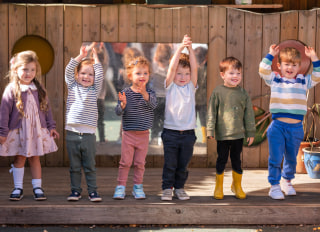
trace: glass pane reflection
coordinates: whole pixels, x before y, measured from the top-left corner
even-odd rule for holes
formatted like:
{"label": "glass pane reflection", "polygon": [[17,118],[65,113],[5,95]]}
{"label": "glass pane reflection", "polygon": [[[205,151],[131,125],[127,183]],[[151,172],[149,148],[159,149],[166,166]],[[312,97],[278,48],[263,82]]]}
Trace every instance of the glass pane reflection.
{"label": "glass pane reflection", "polygon": [[[150,139],[149,154],[163,154],[162,142],[160,137],[163,127],[165,103],[165,95],[164,82],[170,59],[175,50],[179,44],[169,43],[103,43],[107,54],[106,60],[108,60],[105,75],[106,92],[104,98],[104,115],[100,115],[103,119],[104,129],[100,126],[101,130],[104,130],[105,139],[99,137],[99,130],[97,130],[97,141],[106,146],[116,146],[121,144],[121,117],[117,116],[114,110],[118,100],[118,92],[129,85],[126,79],[123,65],[128,58],[142,55],[146,57],[152,65],[152,73],[150,77],[149,86],[154,89],[157,95],[158,105],[155,111],[155,117],[153,125],[150,131]],[[198,66],[198,89],[196,93],[197,129],[196,130],[197,140],[193,154],[207,154],[206,147],[205,124],[206,126],[206,88],[207,44],[192,44],[197,56]],[[108,148],[105,148],[107,153]]]}

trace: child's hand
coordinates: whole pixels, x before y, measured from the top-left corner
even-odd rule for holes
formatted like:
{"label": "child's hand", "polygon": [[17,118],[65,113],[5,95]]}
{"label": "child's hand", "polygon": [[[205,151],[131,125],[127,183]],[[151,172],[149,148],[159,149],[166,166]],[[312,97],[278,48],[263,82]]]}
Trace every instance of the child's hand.
{"label": "child's hand", "polygon": [[0,136],[0,143],[1,145],[4,144],[7,139],[7,137],[4,137]]}
{"label": "child's hand", "polygon": [[280,49],[278,48],[280,47],[275,44],[272,44],[269,49],[269,55],[270,53],[273,57],[274,56],[278,55]]}
{"label": "child's hand", "polygon": [[213,139],[215,137],[211,136],[207,136],[207,139]]}
{"label": "child's hand", "polygon": [[127,102],[125,93],[124,91],[122,95],[120,91],[118,94],[119,100],[121,102],[120,105],[123,110],[126,106]]}
{"label": "child's hand", "polygon": [[86,57],[88,53],[88,49],[87,46],[81,46],[80,51],[80,55],[82,58]]}
{"label": "child's hand", "polygon": [[254,141],[254,137],[249,137],[248,136],[247,141],[249,147],[253,142]]}
{"label": "child's hand", "polygon": [[319,60],[315,51],[313,47],[311,47],[305,46],[305,55],[311,59],[311,61],[315,61]]}
{"label": "child's hand", "polygon": [[147,82],[144,82],[142,83],[137,87],[136,92],[141,94],[146,101],[149,101],[149,95],[146,89]]}
{"label": "child's hand", "polygon": [[59,139],[59,133],[54,129],[53,128],[50,132],[50,136],[54,138],[55,139]]}
{"label": "child's hand", "polygon": [[86,46],[81,46],[79,55],[74,59],[78,62],[79,62],[84,58],[87,56],[88,52],[88,51]]}
{"label": "child's hand", "polygon": [[193,44],[192,43],[191,37],[187,36],[189,35],[184,35],[184,37],[182,43],[183,46],[188,48],[189,47]]}

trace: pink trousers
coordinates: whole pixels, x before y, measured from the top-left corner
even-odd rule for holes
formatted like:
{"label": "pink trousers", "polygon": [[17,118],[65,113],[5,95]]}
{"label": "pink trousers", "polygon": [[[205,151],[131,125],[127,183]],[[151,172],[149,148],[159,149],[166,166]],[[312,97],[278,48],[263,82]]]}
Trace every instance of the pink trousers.
{"label": "pink trousers", "polygon": [[131,166],[133,162],[134,167],[134,171],[133,184],[143,184],[143,179],[145,168],[145,161],[148,150],[149,138],[149,130],[144,131],[123,131],[122,134],[121,158],[120,161],[118,175],[118,185],[126,186],[126,184]]}

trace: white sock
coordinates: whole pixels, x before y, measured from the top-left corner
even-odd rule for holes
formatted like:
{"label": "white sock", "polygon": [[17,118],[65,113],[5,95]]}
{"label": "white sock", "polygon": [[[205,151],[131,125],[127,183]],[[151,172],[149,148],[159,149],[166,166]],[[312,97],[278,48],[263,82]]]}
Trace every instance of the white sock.
{"label": "white sock", "polygon": [[[42,179],[32,179],[32,183],[33,189],[36,188],[41,188],[42,183]],[[44,192],[40,189],[36,189],[35,192],[37,194],[41,194]]]}
{"label": "white sock", "polygon": [[[12,167],[10,171],[11,172],[13,173],[14,187],[14,188],[18,188],[23,189],[23,185],[24,171],[24,167],[20,168],[17,168],[13,166],[15,165],[11,165]],[[11,193],[15,194],[19,194],[21,192],[18,190],[16,190]]]}

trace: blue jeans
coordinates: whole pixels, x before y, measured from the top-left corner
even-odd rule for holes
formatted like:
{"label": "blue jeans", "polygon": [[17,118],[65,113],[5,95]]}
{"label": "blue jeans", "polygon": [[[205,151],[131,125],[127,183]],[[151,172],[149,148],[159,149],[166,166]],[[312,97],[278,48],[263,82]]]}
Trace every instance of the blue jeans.
{"label": "blue jeans", "polygon": [[80,135],[79,133],[73,132],[67,130],[66,137],[66,145],[70,162],[70,170],[71,186],[71,190],[74,190],[80,193],[82,192],[81,185],[81,169],[83,168],[86,180],[88,191],[89,194],[97,190],[96,181],[96,175],[95,158],[96,150],[95,146],[96,140],[95,134],[86,134]]}
{"label": "blue jeans", "polygon": [[[301,122],[295,124],[291,124],[283,122],[277,120],[273,120],[267,131],[267,135],[269,147],[269,154],[268,167],[269,173],[268,180],[271,185],[275,185],[280,183],[281,176],[286,179],[289,180],[293,179],[296,171],[296,156],[297,156],[300,144],[303,139],[303,127]],[[283,159],[283,169],[281,174],[281,165]]]}
{"label": "blue jeans", "polygon": [[165,129],[164,127],[161,137],[163,142],[164,152],[164,163],[162,179],[162,189],[168,189],[174,187],[175,189],[179,189],[183,188],[188,176],[188,172],[187,168],[193,154],[193,149],[196,139],[194,130],[180,131]]}

